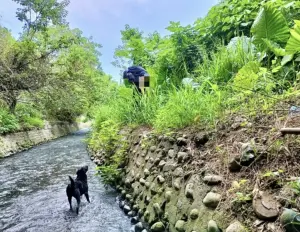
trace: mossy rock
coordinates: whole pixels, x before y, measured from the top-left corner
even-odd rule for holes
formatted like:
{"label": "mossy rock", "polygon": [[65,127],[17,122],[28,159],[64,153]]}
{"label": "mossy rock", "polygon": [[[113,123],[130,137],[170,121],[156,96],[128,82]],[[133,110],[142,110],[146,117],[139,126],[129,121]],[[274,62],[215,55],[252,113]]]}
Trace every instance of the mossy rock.
{"label": "mossy rock", "polygon": [[162,222],[158,222],[154,224],[151,226],[151,232],[164,232],[165,231],[165,227],[163,223]]}

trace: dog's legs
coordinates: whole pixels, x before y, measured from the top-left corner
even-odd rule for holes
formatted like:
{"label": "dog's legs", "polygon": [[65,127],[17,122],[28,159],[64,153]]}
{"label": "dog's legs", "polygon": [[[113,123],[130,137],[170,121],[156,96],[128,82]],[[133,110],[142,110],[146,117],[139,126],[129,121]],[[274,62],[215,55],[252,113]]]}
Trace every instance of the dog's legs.
{"label": "dog's legs", "polygon": [[84,194],[88,202],[90,203],[89,195],[90,194],[86,193]]}
{"label": "dog's legs", "polygon": [[70,210],[72,211],[73,210],[72,207],[72,196],[68,196],[69,206],[70,204]]}
{"label": "dog's legs", "polygon": [[76,213],[79,214],[80,198],[79,196],[77,199],[76,197],[77,202],[77,206]]}

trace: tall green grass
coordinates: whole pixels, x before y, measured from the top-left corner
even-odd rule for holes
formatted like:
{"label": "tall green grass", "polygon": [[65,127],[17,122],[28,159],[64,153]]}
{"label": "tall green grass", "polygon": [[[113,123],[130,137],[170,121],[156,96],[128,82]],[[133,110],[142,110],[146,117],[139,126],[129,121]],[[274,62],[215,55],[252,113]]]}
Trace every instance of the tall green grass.
{"label": "tall green grass", "polygon": [[154,124],[155,128],[159,130],[172,129],[182,128],[187,126],[203,124],[213,124],[214,121],[218,116],[222,109],[222,98],[224,93],[217,88],[209,90],[211,92],[204,91],[204,87],[196,90],[190,87],[186,86],[179,89],[180,90],[174,89],[169,92],[168,100],[165,105],[158,110],[156,119]]}
{"label": "tall green grass", "polygon": [[165,95],[163,95],[159,87],[146,91],[144,95],[133,94],[134,89],[120,87],[118,93],[106,104],[99,107],[96,113],[95,122],[95,128],[100,128],[101,123],[107,120],[111,120],[117,123],[124,125],[153,125],[155,121],[158,109],[164,104],[165,100]]}
{"label": "tall green grass", "polygon": [[241,111],[245,113],[248,110],[254,111],[260,108],[266,109],[275,104],[264,95],[273,95],[272,90],[274,86],[271,72],[265,68],[261,67],[255,50],[248,37],[238,37],[227,46],[220,46],[218,50],[214,52],[202,51],[203,60],[195,72],[198,77],[194,79],[200,83],[198,90],[188,86],[159,86],[152,88],[143,95],[136,99],[132,89],[123,87],[119,87],[117,93],[112,96],[109,102],[99,108],[96,114],[95,128],[100,128],[101,123],[107,120],[114,122],[119,125],[148,125],[159,131],[178,129],[190,126],[196,126],[203,125],[212,126],[218,120],[224,117],[224,113]]}
{"label": "tall green grass", "polygon": [[220,84],[227,83],[239,70],[241,68],[249,62],[257,60],[257,56],[251,44],[243,37],[237,37],[236,42],[234,43],[230,43],[229,46],[220,46],[216,52],[211,52],[204,50],[202,52],[202,58],[203,60],[196,70],[197,80],[201,82],[205,80]]}

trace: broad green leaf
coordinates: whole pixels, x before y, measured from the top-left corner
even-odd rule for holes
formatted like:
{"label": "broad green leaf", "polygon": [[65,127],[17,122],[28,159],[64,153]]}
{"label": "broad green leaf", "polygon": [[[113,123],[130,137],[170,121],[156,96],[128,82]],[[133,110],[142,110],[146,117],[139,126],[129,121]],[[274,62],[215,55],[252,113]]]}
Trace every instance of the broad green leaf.
{"label": "broad green leaf", "polygon": [[266,5],[262,7],[257,16],[252,26],[251,31],[253,34],[253,39],[255,44],[263,50],[266,49],[266,45],[263,41],[263,39],[268,39],[268,40],[283,44],[288,40],[289,36],[289,29],[288,24],[286,20],[280,10],[276,9],[275,7],[270,4],[266,4]]}
{"label": "broad green leaf", "polygon": [[274,42],[269,40],[270,39],[262,39],[262,40],[268,49],[273,52],[276,56],[285,56],[286,54],[285,49],[281,48],[278,44]]}
{"label": "broad green leaf", "polygon": [[295,5],[295,2],[293,1],[289,3],[285,5],[284,4],[284,8],[290,8]]}
{"label": "broad green leaf", "polygon": [[300,51],[300,22],[299,20],[295,20],[295,22],[294,29],[293,29],[290,31],[291,35],[287,43],[286,48],[287,53],[292,54],[297,52]]}
{"label": "broad green leaf", "polygon": [[281,62],[281,66],[283,66],[289,62],[293,59],[294,55],[293,54],[291,55],[285,55],[282,60]]}

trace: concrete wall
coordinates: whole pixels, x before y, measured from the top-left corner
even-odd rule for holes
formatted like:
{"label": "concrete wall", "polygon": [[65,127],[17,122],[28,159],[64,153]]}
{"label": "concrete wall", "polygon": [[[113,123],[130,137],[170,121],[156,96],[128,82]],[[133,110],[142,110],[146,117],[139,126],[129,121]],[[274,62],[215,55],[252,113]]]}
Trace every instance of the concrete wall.
{"label": "concrete wall", "polygon": [[9,134],[4,136],[0,136],[0,157],[6,157],[16,153],[27,149],[39,144],[61,137],[78,130],[79,128],[77,124],[61,123],[50,124],[49,122],[46,122],[43,129],[35,129],[30,131],[20,132]]}

